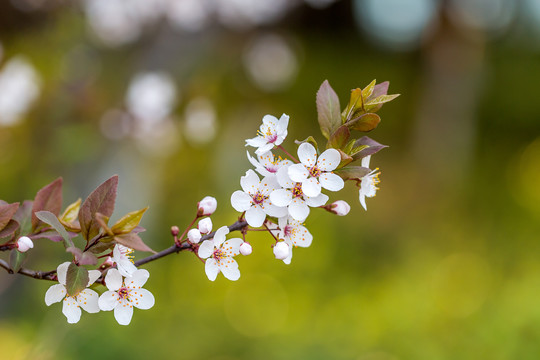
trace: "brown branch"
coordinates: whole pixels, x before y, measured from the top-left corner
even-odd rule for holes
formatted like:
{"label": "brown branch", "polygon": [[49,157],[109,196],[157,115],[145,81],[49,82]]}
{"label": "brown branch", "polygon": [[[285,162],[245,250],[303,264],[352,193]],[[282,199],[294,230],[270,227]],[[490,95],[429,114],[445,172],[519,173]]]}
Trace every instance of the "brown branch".
{"label": "brown branch", "polygon": [[[18,275],[19,274],[37,279],[44,280],[57,281],[56,272],[56,270],[48,271],[49,272],[36,271],[24,268],[22,268],[18,271]],[[7,262],[1,259],[0,260],[0,267],[3,267],[8,273],[12,274],[14,273]]]}

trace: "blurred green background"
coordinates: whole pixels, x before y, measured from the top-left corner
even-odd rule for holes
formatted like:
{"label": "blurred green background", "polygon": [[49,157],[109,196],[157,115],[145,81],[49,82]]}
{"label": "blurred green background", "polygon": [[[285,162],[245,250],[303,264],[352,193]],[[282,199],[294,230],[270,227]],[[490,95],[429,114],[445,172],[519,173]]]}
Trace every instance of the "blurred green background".
{"label": "blurred green background", "polygon": [[[293,140],[313,135],[322,140],[316,121],[315,94],[322,81],[328,78],[345,107],[350,89],[367,85],[371,80],[390,81],[390,92],[403,94],[379,112],[383,121],[369,136],[390,147],[373,157],[371,164],[382,169],[380,189],[365,213],[358,201],[358,191],[351,184],[330,199],[346,199],[353,208],[346,218],[315,210],[305,223],[315,237],[310,249],[296,249],[291,266],[274,259],[268,238],[257,233],[250,238],[255,253],[239,259],[242,279],[232,283],[219,275],[215,283],[208,281],[199,260],[185,252],[147,265],[151,275],[146,287],[157,296],[154,309],[135,312],[130,327],[118,326],[112,313],[84,314],[77,325],[67,325],[59,304],[46,308],[43,295],[52,283],[0,272],[0,358],[9,359],[167,358],[225,360],[248,359],[350,359],[361,360],[440,359],[540,359],[540,109],[536,87],[540,80],[540,0],[304,0],[88,0],[84,1],[8,0],[0,2],[0,198],[10,202],[31,199],[40,187],[63,175],[65,205],[85,196],[111,174],[121,175],[116,215],[151,205],[141,224],[148,229],[143,238],[156,251],[171,245],[170,225],[186,226],[191,220],[198,200],[209,194],[218,198],[218,210],[212,218],[215,228],[233,222],[238,214],[230,207],[230,194],[239,188],[239,179],[250,166],[245,155],[244,139],[253,137],[264,114],[290,114],[288,148],[294,149]],[[31,252],[27,267],[49,271],[68,258],[55,244],[42,240]]]}

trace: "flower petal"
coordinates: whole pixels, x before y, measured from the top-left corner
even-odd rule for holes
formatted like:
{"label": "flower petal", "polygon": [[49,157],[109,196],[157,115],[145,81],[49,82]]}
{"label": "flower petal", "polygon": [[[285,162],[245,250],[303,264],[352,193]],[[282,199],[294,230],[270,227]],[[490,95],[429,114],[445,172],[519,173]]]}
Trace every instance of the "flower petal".
{"label": "flower petal", "polygon": [[56,284],[54,285],[50,286],[45,295],[45,302],[47,306],[50,306],[51,304],[59,302],[66,296],[67,292],[65,286],[61,284]]}
{"label": "flower petal", "polygon": [[298,199],[294,199],[289,206],[289,214],[296,220],[302,222],[306,219],[310,212],[309,208],[304,201]]}
{"label": "flower petal", "polygon": [[367,156],[363,158],[362,157],[361,165],[362,167],[369,168],[369,166],[371,155],[369,155]]}
{"label": "flower petal", "polygon": [[292,192],[288,190],[283,189],[280,189],[273,191],[270,196],[271,203],[277,206],[288,206],[290,203],[292,199]]}
{"label": "flower petal", "polygon": [[341,156],[339,152],[335,149],[331,148],[323,152],[319,157],[317,161],[317,166],[320,170],[325,171],[332,171],[336,169],[339,165],[341,161]]}
{"label": "flower petal", "polygon": [[64,262],[57,267],[57,274],[58,280],[60,284],[66,285],[66,280],[67,270],[70,264],[70,262]]}
{"label": "flower petal", "polygon": [[282,114],[282,115],[278,121],[277,124],[277,133],[283,136],[284,137],[286,137],[287,133],[287,129],[289,121],[289,116],[285,114]]}
{"label": "flower petal", "polygon": [[239,255],[240,253],[240,249],[239,251],[240,245],[244,242],[242,239],[238,238],[233,238],[224,242],[222,246],[223,251],[230,257]]}
{"label": "flower petal", "polygon": [[301,225],[298,225],[294,226],[294,231],[291,232],[291,236],[289,237],[291,241],[294,246],[304,247],[308,247],[311,245],[313,238],[312,234],[307,230],[307,228]]}
{"label": "flower petal", "polygon": [[242,212],[248,210],[252,205],[252,197],[248,194],[242,191],[238,190],[231,195],[231,204],[234,209],[239,212]]}
{"label": "flower petal", "polygon": [[89,279],[87,286],[88,287],[94,283],[101,275],[101,272],[97,270],[90,270],[88,271]]}
{"label": "flower petal", "polygon": [[147,281],[150,275],[149,272],[145,269],[139,269],[133,273],[131,277],[127,277],[124,281],[126,287],[131,288],[141,288]]}
{"label": "flower petal", "polygon": [[362,191],[361,189],[359,192],[359,200],[364,209],[367,211],[367,207],[365,199],[365,195]]}
{"label": "flower petal", "polygon": [[263,124],[268,126],[269,127],[276,128],[278,124],[279,120],[274,116],[268,114],[264,116],[262,120]]}
{"label": "flower petal", "polygon": [[208,258],[213,254],[214,250],[215,249],[213,240],[205,240],[199,247],[198,251],[198,255],[199,257],[204,259]]}
{"label": "flower petal", "polygon": [[312,198],[308,197],[306,199],[306,204],[311,207],[318,207],[324,205],[328,201],[329,197],[325,194],[322,193],[317,196]]}
{"label": "flower petal", "polygon": [[228,235],[229,233],[229,229],[227,226],[223,226],[216,230],[216,231],[213,238],[213,242],[215,247],[219,247],[225,241],[227,233]]}
{"label": "flower petal", "polygon": [[114,309],[114,316],[117,321],[120,325],[128,325],[131,321],[133,313],[133,307],[127,300],[123,299]]}
{"label": "flower petal", "polygon": [[155,303],[155,299],[152,293],[145,289],[138,289],[131,291],[129,295],[132,305],[140,309],[144,310],[149,309],[153,307]]}
{"label": "flower petal", "polygon": [[315,148],[310,144],[306,142],[300,145],[298,149],[298,153],[299,161],[307,167],[310,168],[316,164],[317,156],[317,152]]}
{"label": "flower petal", "polygon": [[265,203],[264,209],[265,213],[269,215],[270,216],[279,218],[280,217],[286,216],[288,214],[288,210],[286,206],[281,207],[279,206],[275,206],[274,204],[270,203]]}
{"label": "flower petal", "polygon": [[281,187],[277,181],[277,178],[274,176],[269,176],[262,179],[259,186],[259,193],[264,196],[269,196],[271,192],[272,192],[277,189],[281,188]]}
{"label": "flower petal", "polygon": [[88,289],[83,289],[77,296],[77,301],[79,306],[83,308],[86,312],[91,313],[95,313],[99,312],[100,308],[98,303],[99,295],[94,290]]}
{"label": "flower petal", "polygon": [[279,185],[284,188],[292,188],[295,186],[295,182],[291,180],[288,174],[288,170],[289,166],[284,166],[279,169],[276,174],[276,178],[278,182]]}
{"label": "flower petal", "polygon": [[246,139],[246,146],[258,147],[262,146],[267,143],[266,139],[265,138],[260,136],[257,136],[251,139]]}
{"label": "flower petal", "polygon": [[263,154],[273,149],[274,147],[274,143],[268,143],[258,148],[255,152],[258,156],[259,155]]}
{"label": "flower petal", "polygon": [[321,185],[317,179],[312,177],[302,182],[302,191],[306,196],[310,197],[314,197],[318,196],[321,192]]}
{"label": "flower petal", "polygon": [[108,311],[112,310],[119,304],[117,292],[113,291],[106,291],[100,296],[98,300],[98,304],[99,308],[103,311]]}
{"label": "flower petal", "polygon": [[344,183],[343,179],[339,176],[335,174],[327,172],[328,173],[323,173],[319,178],[320,183],[322,187],[328,190],[333,191],[338,191],[344,188]]}
{"label": "flower petal", "polygon": [[219,264],[219,268],[225,277],[230,280],[235,281],[239,279],[240,277],[240,270],[239,272],[237,261],[231,258],[227,260],[229,261],[221,261]]}
{"label": "flower petal", "polygon": [[64,301],[62,311],[65,316],[66,316],[68,323],[77,323],[80,319],[81,315],[81,311],[76,299],[70,296],[67,296]]}
{"label": "flower petal", "polygon": [[205,265],[205,272],[207,276],[210,281],[215,281],[216,278],[220,270],[217,263],[215,259],[211,258],[210,258],[206,260]]}
{"label": "flower petal", "polygon": [[253,227],[261,227],[266,217],[266,213],[262,210],[262,208],[258,206],[254,206],[247,210],[245,214],[245,217],[248,224]]}
{"label": "flower petal", "polygon": [[247,193],[252,196],[256,194],[259,186],[260,180],[256,173],[252,170],[251,169],[246,172],[246,175],[242,176],[240,180],[240,183],[242,188],[245,193]]}
{"label": "flower petal", "polygon": [[107,272],[105,279],[105,284],[109,290],[114,291],[115,291],[119,290],[122,285],[122,276],[117,269],[113,268]]}
{"label": "flower petal", "polygon": [[118,262],[117,263],[117,267],[119,271],[122,276],[127,277],[132,276],[133,272],[137,271],[137,267],[128,259],[124,259]]}
{"label": "flower petal", "polygon": [[288,167],[288,174],[290,179],[294,182],[302,182],[308,178],[309,174],[309,172],[305,165],[301,164],[295,164]]}

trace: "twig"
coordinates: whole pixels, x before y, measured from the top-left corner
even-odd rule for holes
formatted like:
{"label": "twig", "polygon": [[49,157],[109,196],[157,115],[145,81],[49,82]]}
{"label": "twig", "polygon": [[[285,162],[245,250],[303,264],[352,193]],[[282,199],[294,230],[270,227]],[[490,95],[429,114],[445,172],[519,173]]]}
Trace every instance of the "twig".
{"label": "twig", "polygon": [[[18,271],[18,275],[19,274],[37,279],[44,280],[57,281],[56,272],[56,270],[48,271],[49,272],[36,271],[24,268],[22,268]],[[12,274],[14,273],[7,262],[1,259],[0,260],[0,267],[3,267],[8,273]]]}

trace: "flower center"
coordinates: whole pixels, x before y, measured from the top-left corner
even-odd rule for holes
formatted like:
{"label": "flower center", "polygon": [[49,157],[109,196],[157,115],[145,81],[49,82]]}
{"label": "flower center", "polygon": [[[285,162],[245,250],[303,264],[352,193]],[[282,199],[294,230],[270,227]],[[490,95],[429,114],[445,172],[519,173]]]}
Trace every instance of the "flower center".
{"label": "flower center", "polygon": [[302,188],[302,184],[297,182],[292,190],[293,198],[297,198],[303,196]]}
{"label": "flower center", "polygon": [[221,260],[226,257],[226,256],[225,252],[221,249],[216,249],[213,254],[213,258],[219,262]]}
{"label": "flower center", "polygon": [[309,169],[310,176],[311,175],[313,177],[319,177],[321,175],[321,171],[316,165]]}
{"label": "flower center", "polygon": [[260,204],[265,201],[265,196],[258,192],[253,197],[253,202],[256,204]]}
{"label": "flower center", "polygon": [[118,295],[120,299],[128,299],[129,297],[129,289],[125,287],[123,287],[118,290]]}

